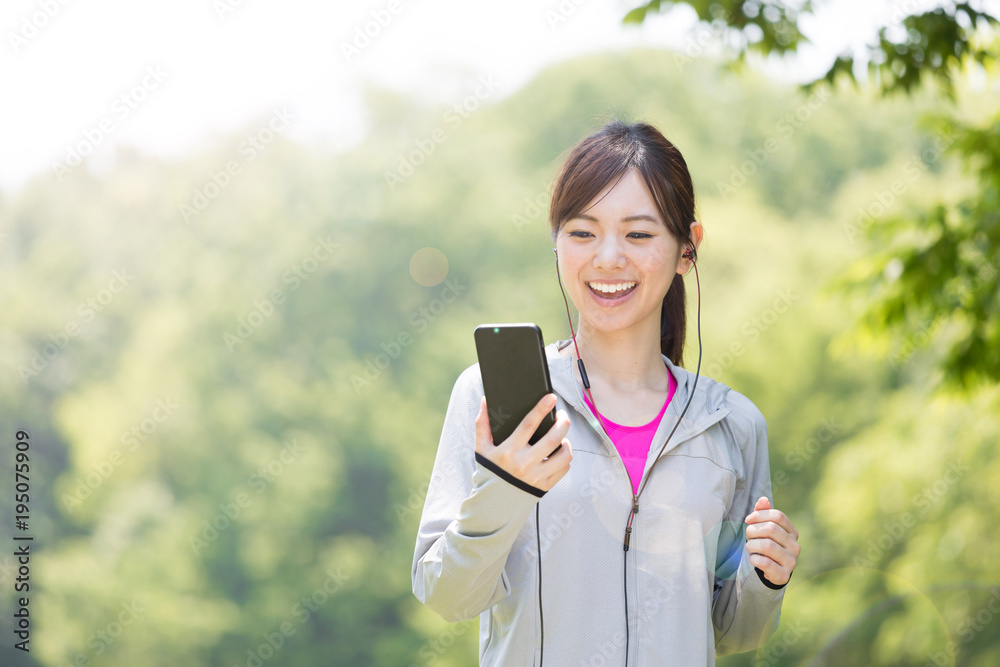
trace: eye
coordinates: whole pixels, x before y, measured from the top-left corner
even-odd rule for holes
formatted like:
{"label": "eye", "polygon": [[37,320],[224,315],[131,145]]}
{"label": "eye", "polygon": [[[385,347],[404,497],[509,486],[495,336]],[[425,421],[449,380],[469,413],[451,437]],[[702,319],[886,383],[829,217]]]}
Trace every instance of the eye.
{"label": "eye", "polygon": [[[585,238],[585,236],[592,236],[590,232],[582,231],[573,231],[568,233],[568,236],[572,237]],[[631,232],[628,236],[640,239],[645,239],[652,238],[651,234],[639,232]]]}

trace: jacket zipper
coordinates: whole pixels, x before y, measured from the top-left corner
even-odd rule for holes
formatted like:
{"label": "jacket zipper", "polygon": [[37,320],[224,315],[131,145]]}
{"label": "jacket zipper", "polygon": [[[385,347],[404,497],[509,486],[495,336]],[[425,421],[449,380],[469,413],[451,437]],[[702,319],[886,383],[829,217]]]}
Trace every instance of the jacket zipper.
{"label": "jacket zipper", "polygon": [[[638,494],[633,492],[632,482],[620,453],[617,448],[607,435],[598,417],[591,412],[583,400],[582,390],[577,382],[575,376],[572,379],[577,392],[577,396],[579,400],[586,409],[582,410],[577,404],[572,405],[576,411],[584,417],[594,430],[598,432],[603,441],[608,444],[615,453],[617,459],[624,473],[629,485],[629,491],[632,497],[632,505],[628,517],[623,540],[623,549],[626,553],[629,551],[634,515],[638,513]],[[649,467],[650,474],[659,457],[660,452],[667,443],[666,442],[661,445],[661,450],[656,452],[656,457]],[[645,477],[639,479],[639,490],[640,494],[644,487],[643,482]],[[730,412],[728,411],[718,418],[720,419]],[[717,419],[711,423],[717,423]],[[639,646],[636,642],[635,647]],[[652,447],[649,452],[652,453]],[[628,655],[625,660],[628,661]]]}
{"label": "jacket zipper", "polygon": [[[627,522],[623,543],[623,550],[628,553],[634,516],[638,511],[638,494],[632,491],[632,485],[630,476],[618,449],[606,434],[598,417],[591,412],[583,399],[582,390],[571,370],[571,378],[577,394],[579,404],[573,404],[573,408],[586,419],[588,423],[610,447],[614,451],[629,484],[629,491],[632,496],[632,503]],[[702,429],[706,429],[719,421],[731,412],[731,410],[725,410]],[[663,448],[667,444],[666,441],[656,453],[656,457],[649,467],[649,473],[656,463]],[[644,476],[639,481],[639,493],[644,489]],[[703,431],[698,431],[689,435],[695,435]],[[579,405],[583,405],[584,409],[580,409]],[[668,440],[673,435],[669,434]],[[675,440],[675,445],[679,443]],[[627,661],[629,656],[625,656]]]}
{"label": "jacket zipper", "polygon": [[[629,550],[634,515],[638,512],[638,495],[634,492],[630,476],[618,449],[607,435],[598,417],[592,414],[589,409],[582,413],[578,405],[573,405],[574,409],[585,417],[588,423],[593,428],[599,432],[600,436],[611,448],[615,453],[615,457],[618,461],[624,473],[629,485],[629,491],[632,496],[632,504],[628,518],[623,541],[623,551],[626,552],[625,559]],[[574,385],[577,390],[578,399],[583,400],[582,391],[576,382],[574,377]],[[655,459],[650,466],[650,471],[656,463]],[[640,492],[642,489],[642,479],[639,480]],[[626,665],[630,657],[626,656]],[[626,618],[628,618],[628,612],[626,608]],[[638,647],[637,643],[632,645]],[[586,403],[582,404],[586,407]]]}

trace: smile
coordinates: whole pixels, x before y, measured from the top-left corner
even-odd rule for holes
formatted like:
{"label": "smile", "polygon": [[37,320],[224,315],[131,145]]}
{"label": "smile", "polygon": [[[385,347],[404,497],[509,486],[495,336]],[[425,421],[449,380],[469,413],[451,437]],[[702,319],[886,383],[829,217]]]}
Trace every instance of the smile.
{"label": "smile", "polygon": [[590,290],[596,295],[605,300],[613,300],[622,298],[634,291],[637,284],[634,280],[617,283],[600,283],[594,282],[588,283]]}

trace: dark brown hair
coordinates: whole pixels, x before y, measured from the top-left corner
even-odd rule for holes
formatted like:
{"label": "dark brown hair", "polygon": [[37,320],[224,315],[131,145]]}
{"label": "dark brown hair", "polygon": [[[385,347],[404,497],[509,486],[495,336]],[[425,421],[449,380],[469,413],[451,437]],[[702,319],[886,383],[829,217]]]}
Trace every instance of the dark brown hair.
{"label": "dark brown hair", "polygon": [[[678,149],[653,126],[642,121],[630,124],[616,118],[608,122],[602,129],[578,142],[571,150],[560,170],[553,186],[549,217],[551,232],[554,241],[562,224],[580,214],[606,186],[624,176],[628,169],[635,168],[641,175],[668,230],[683,248],[687,243],[694,247],[690,225],[696,219],[693,185],[686,163]],[[664,298],[661,313],[661,350],[676,366],[682,366],[686,328],[685,289],[682,275],[676,273]]]}

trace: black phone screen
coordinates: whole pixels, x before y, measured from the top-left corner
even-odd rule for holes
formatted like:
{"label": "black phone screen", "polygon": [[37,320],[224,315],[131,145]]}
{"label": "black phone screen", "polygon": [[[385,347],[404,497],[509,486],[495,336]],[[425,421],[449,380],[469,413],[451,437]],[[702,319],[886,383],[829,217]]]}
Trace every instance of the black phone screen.
{"label": "black phone screen", "polygon": [[[544,395],[552,392],[550,377],[540,328],[531,322],[510,324],[484,324],[477,327],[474,333],[494,444],[498,445],[505,441]],[[528,442],[533,445],[555,424],[555,407],[544,418]]]}

